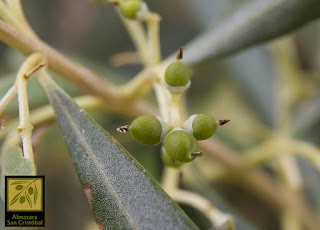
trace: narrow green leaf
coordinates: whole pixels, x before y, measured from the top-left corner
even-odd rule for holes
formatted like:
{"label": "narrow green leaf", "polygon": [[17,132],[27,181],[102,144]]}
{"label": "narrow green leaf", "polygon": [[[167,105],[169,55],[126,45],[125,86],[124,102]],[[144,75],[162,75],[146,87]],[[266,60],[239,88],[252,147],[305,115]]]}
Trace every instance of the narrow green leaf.
{"label": "narrow green leaf", "polygon": [[15,190],[18,190],[16,191],[21,190],[25,187],[21,185],[17,185],[15,188]]}
{"label": "narrow green leaf", "polygon": [[26,195],[26,199],[30,207],[32,208],[32,203],[30,197],[27,193],[25,193]]}
{"label": "narrow green leaf", "polygon": [[37,202],[38,194],[38,190],[35,183],[34,184],[35,188],[34,189],[34,204],[38,203]]}
{"label": "narrow green leaf", "polygon": [[3,150],[2,160],[3,164],[3,169],[1,173],[1,183],[0,187],[1,193],[1,197],[4,201],[5,183],[5,176],[12,175],[36,175],[36,168],[34,164],[29,160],[23,157],[22,151],[20,147],[12,146],[14,147],[10,147],[7,149]]}
{"label": "narrow green leaf", "polygon": [[[215,58],[231,54],[243,49],[280,36],[296,29],[312,21],[320,16],[320,7],[319,0],[259,0],[252,1],[241,8],[232,16],[227,19],[215,28],[200,35],[184,47],[184,62],[191,65],[202,61],[211,57]],[[169,59],[175,58],[176,53],[169,57]]]}
{"label": "narrow green leaf", "polygon": [[82,185],[89,201],[94,217],[101,230],[102,229],[198,229],[195,225],[181,209],[162,189],[158,184],[140,164],[118,143],[104,130],[97,124],[81,109],[53,82],[49,79],[42,79],[41,82],[55,111],[67,145],[74,162]]}
{"label": "narrow green leaf", "polygon": [[16,181],[18,182],[14,182],[9,185],[17,185],[26,183],[29,181]]}
{"label": "narrow green leaf", "polygon": [[21,190],[16,196],[15,194],[15,197],[11,200],[10,205],[12,205],[19,199],[22,192]]}

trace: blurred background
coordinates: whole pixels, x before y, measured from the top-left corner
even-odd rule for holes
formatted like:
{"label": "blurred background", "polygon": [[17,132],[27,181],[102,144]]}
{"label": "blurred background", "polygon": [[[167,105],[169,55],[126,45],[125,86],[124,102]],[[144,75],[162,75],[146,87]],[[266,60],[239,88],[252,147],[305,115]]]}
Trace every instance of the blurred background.
{"label": "blurred background", "polygon": [[[291,35],[289,46],[271,43],[252,48],[221,60],[209,60],[196,66],[191,87],[187,94],[188,113],[210,113],[218,119],[230,118],[232,122],[218,131],[217,136],[225,143],[240,152],[259,143],[268,135],[268,130],[274,128],[278,92],[283,90],[278,82],[278,51],[282,51],[295,60],[295,70],[303,80],[301,87],[302,95],[293,112],[296,130],[293,135],[319,145],[319,115],[320,109],[318,84],[319,80],[319,21],[308,25]],[[112,7],[107,4],[95,4],[87,0],[22,0],[26,16],[34,30],[43,40],[68,56],[90,67],[115,84],[126,82],[141,70],[141,66],[131,66],[113,67],[110,60],[117,53],[134,50],[132,42]],[[34,129],[39,140],[35,147],[35,157],[38,169],[38,174],[46,176],[46,229],[83,230],[95,229],[88,204],[80,185],[71,160],[64,144],[62,134],[54,122]],[[248,1],[232,0],[178,0],[174,1],[166,0],[159,1],[147,0],[150,9],[157,12],[162,16],[161,27],[161,42],[163,58],[167,57],[203,31],[216,26]],[[231,183],[217,183],[200,180],[196,183],[187,177],[183,187],[202,193],[223,210],[239,214],[239,229],[279,229],[277,214],[261,201]],[[95,112],[91,115],[126,148],[159,181],[163,167],[160,158],[160,147],[141,146],[126,135],[121,135],[114,130],[118,127],[131,122],[131,118],[99,112]],[[15,80],[15,75],[24,57],[4,44],[0,44],[0,98]],[[306,195],[315,210],[320,211],[319,187],[320,175],[306,162],[299,158],[299,165],[306,180]],[[35,80],[31,80],[29,87],[29,97],[32,109],[48,103],[46,97]],[[197,211],[188,207],[183,208],[202,229],[209,229],[209,222]],[[72,96],[81,95],[80,91],[58,76],[54,75],[59,84]],[[5,118],[9,120],[17,116],[17,104],[16,102],[5,111]],[[272,174],[272,165],[264,168],[268,173]],[[148,100],[155,102],[154,94],[150,93]],[[195,169],[194,174],[201,173]]]}

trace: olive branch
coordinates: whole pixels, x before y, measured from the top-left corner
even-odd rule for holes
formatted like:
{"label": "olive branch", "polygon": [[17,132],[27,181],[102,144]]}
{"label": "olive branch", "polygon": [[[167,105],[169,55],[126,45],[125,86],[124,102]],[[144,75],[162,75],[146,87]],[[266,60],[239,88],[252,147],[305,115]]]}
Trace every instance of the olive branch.
{"label": "olive branch", "polygon": [[[26,200],[27,201],[30,207],[31,208],[32,208],[32,204],[35,205],[36,205],[38,198],[38,189],[35,182],[40,179],[36,179],[29,181],[27,180],[23,181],[19,181],[11,183],[10,185],[16,185],[15,188],[16,191],[19,191],[12,199],[10,202],[10,206],[14,204],[19,200],[20,204],[24,204]],[[30,182],[26,186],[22,184],[24,184],[27,183]],[[33,202],[30,197],[31,196],[32,197],[33,195]]]}

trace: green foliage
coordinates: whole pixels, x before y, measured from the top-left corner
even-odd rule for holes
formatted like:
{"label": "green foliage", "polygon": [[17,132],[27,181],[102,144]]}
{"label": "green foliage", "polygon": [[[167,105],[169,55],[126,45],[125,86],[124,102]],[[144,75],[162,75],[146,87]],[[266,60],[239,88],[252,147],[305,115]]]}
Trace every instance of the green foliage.
{"label": "green foliage", "polygon": [[153,228],[162,229],[198,229],[179,207],[176,203],[172,201],[153,178],[133,159],[131,155],[104,130],[97,124],[81,109],[53,82],[47,81],[43,85],[49,97],[49,99],[57,115],[58,121],[64,134],[65,140],[76,167],[80,180],[88,199],[96,221],[102,229],[130,229],[134,228],[143,229]]}

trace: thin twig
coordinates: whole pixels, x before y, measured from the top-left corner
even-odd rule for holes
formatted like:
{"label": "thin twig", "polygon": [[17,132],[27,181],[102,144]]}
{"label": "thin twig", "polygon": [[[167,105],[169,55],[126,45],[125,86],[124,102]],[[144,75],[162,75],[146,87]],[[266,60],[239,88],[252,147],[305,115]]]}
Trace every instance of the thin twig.
{"label": "thin twig", "polygon": [[32,143],[32,133],[33,127],[30,121],[29,110],[27,90],[27,84],[29,76],[26,74],[31,74],[39,68],[33,68],[30,73],[30,68],[38,64],[43,58],[43,56],[37,53],[27,58],[19,70],[16,82],[18,94],[19,110],[19,117],[20,123],[19,121],[18,131],[21,135],[23,148],[24,157],[28,159],[32,162],[34,162]]}
{"label": "thin twig", "polygon": [[162,179],[161,183],[162,187],[168,194],[172,194],[178,187],[179,181],[179,175],[180,171],[179,169],[166,166],[163,171]]}
{"label": "thin twig", "polygon": [[112,56],[109,61],[110,65],[114,67],[118,67],[126,65],[135,65],[142,64],[140,57],[137,52],[122,52],[112,55]]}
{"label": "thin twig", "polygon": [[159,15],[155,13],[150,13],[150,15],[147,19],[146,24],[147,22],[148,34],[148,39],[149,45],[148,43],[149,49],[149,56],[151,60],[151,65],[156,65],[160,63],[161,59],[161,55],[160,42],[159,37],[160,39],[159,30],[159,26],[161,18],[160,15]]}
{"label": "thin twig", "polygon": [[197,209],[207,217],[211,222],[215,229],[227,230],[231,230],[235,229],[234,222],[233,218],[228,214],[222,212],[218,209],[214,207],[210,201],[203,197],[195,193],[179,189],[174,191],[170,194],[173,199],[179,203],[186,204]]}
{"label": "thin twig", "polygon": [[33,39],[25,35],[6,23],[0,20],[0,40],[17,49],[26,55],[36,52],[41,52],[46,58],[50,69],[51,69],[61,75],[66,79],[70,81],[84,91],[92,95],[96,95],[102,98],[110,105],[125,107],[129,111],[133,112],[133,114],[141,114],[141,110],[149,114],[157,114],[156,109],[146,102],[139,100],[134,102],[130,101],[121,97],[121,92],[116,87],[104,80],[94,72],[78,63],[74,62],[63,55],[40,40]]}
{"label": "thin twig", "polygon": [[13,26],[15,28],[23,32],[28,36],[34,39],[38,39],[37,35],[34,33],[29,24],[25,18],[22,10],[20,1],[16,0],[12,0],[14,1],[10,1],[10,4],[6,4],[2,1],[0,1],[0,17],[9,24]]}
{"label": "thin twig", "polygon": [[151,61],[148,55],[148,51],[145,47],[146,43],[147,45],[147,40],[145,31],[144,31],[143,27],[140,22],[132,20],[127,19],[124,17],[119,13],[120,18],[121,18],[123,23],[127,30],[139,54],[142,61],[145,65],[149,65],[150,61]]}
{"label": "thin twig", "polygon": [[226,168],[224,169],[234,181],[236,183],[252,192],[258,197],[268,202],[273,207],[281,210],[288,209],[292,210],[295,216],[299,218],[306,228],[311,230],[320,228],[320,224],[315,215],[311,211],[303,199],[295,194],[286,194],[284,188],[278,185],[269,177],[260,170],[253,170],[247,171],[242,168],[243,163],[240,155],[228,147],[225,146],[217,141],[209,140],[211,141],[204,141],[200,144],[202,149],[207,155],[211,155]]}
{"label": "thin twig", "polygon": [[143,70],[130,81],[123,85],[119,87],[119,91],[121,95],[121,97],[131,101],[141,97],[147,93],[152,89],[152,86],[157,76],[157,75],[154,68],[149,68]]}
{"label": "thin twig", "polygon": [[[50,104],[45,106],[41,107],[31,111],[30,116],[30,121],[35,127],[55,120],[55,114]],[[87,111],[100,111],[102,110],[107,111],[111,111],[112,107],[107,107],[104,102],[100,99],[92,96],[80,96],[73,99],[79,106]],[[8,137],[5,141],[3,145],[20,145],[21,139],[14,127],[16,127],[18,122],[16,121],[11,121],[6,130],[0,132],[0,140],[6,136]],[[41,73],[40,76],[41,78]]]}
{"label": "thin twig", "polygon": [[[276,131],[282,136],[289,138],[291,134],[293,125],[292,124],[292,112],[293,106],[300,93],[299,89],[301,83],[299,73],[297,70],[297,63],[295,59],[295,55],[293,52],[294,48],[292,40],[289,36],[272,44],[271,49],[277,75],[277,85],[282,89],[277,91],[277,99],[275,105]],[[279,155],[278,159],[276,159],[277,166],[276,171],[280,178],[281,183],[285,186],[286,193],[296,193],[298,196],[303,186],[303,180],[299,168],[295,159],[289,155]],[[282,213],[281,222],[283,230],[301,229],[301,223],[292,212],[290,209],[285,209]],[[288,145],[281,144],[277,150],[280,152],[288,153]]]}
{"label": "thin twig", "polygon": [[0,117],[1,117],[3,112],[7,105],[8,105],[13,102],[13,101],[17,94],[17,88],[15,83],[8,91],[1,100],[0,103]]}

